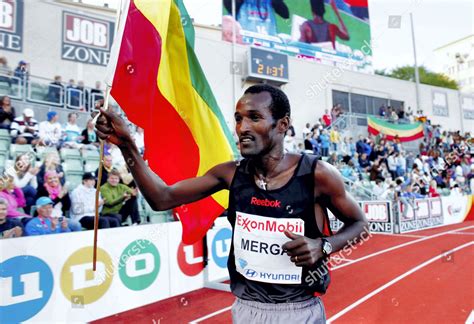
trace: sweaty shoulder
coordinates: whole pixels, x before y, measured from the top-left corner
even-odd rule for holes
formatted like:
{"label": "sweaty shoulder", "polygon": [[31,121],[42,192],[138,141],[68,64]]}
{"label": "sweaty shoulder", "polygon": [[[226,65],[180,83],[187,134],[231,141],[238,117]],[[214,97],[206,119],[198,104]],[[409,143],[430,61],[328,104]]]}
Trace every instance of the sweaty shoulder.
{"label": "sweaty shoulder", "polygon": [[341,176],[339,172],[335,167],[328,163],[323,161],[318,161],[317,166],[314,171],[315,187],[315,196],[328,195],[332,195],[337,194],[340,190],[344,191],[344,184]]}
{"label": "sweaty shoulder", "polygon": [[207,173],[217,178],[224,185],[226,189],[229,189],[234,175],[237,167],[237,162],[235,161],[230,161],[228,162],[222,163],[217,165],[210,169]]}

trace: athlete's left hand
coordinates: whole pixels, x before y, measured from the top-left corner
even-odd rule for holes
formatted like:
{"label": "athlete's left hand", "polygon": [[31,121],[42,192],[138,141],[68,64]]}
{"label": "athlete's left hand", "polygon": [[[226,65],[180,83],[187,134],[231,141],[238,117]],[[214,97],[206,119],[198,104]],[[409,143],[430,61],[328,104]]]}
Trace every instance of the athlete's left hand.
{"label": "athlete's left hand", "polygon": [[318,238],[316,239],[311,239],[307,237],[296,234],[289,231],[285,231],[284,234],[292,240],[286,243],[282,247],[287,253],[291,257],[291,261],[295,263],[296,266],[313,266],[319,259],[323,257],[322,248],[322,240]]}

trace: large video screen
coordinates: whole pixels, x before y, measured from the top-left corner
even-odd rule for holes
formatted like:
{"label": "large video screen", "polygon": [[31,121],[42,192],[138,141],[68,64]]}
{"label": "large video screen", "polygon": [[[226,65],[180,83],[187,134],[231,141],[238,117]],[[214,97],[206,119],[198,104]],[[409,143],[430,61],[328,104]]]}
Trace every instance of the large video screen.
{"label": "large video screen", "polygon": [[223,0],[223,13],[222,27],[224,40],[232,42],[234,37],[232,31],[236,31],[235,39],[237,43],[266,47],[303,59],[332,65],[351,70],[359,71],[372,72],[371,56],[369,16],[367,0],[235,0],[236,15],[234,20],[232,13],[232,0]]}

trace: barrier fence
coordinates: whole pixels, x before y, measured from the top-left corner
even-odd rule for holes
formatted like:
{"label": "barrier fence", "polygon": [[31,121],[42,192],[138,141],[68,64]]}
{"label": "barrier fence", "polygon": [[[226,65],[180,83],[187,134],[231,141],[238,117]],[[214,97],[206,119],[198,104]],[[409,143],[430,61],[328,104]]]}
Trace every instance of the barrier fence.
{"label": "barrier fence", "polygon": [[[93,231],[88,231],[32,237],[24,237],[0,240],[0,323],[31,321],[40,322],[49,322],[53,319],[59,322],[85,322],[109,316],[204,287],[222,288],[222,281],[228,278],[227,261],[232,239],[232,228],[225,218],[219,218],[204,240],[188,246],[181,242],[181,225],[177,222],[99,230],[99,243],[97,271],[92,272],[92,253]],[[416,200],[412,211],[408,211],[402,220],[403,210],[395,217],[393,211],[400,209],[389,201],[361,201],[361,206],[367,217],[373,232],[404,232],[434,226],[457,223],[474,219],[472,204],[474,196],[461,196]],[[336,231],[343,224],[332,217],[331,224]]]}

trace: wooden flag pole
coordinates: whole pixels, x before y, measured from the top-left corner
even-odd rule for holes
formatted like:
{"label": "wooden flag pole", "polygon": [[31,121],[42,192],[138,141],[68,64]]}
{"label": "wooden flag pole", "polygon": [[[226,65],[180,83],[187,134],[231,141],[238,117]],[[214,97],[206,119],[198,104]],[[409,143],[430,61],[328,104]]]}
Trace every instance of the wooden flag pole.
{"label": "wooden flag pole", "polygon": [[[93,271],[96,271],[97,251],[98,225],[99,223],[99,207],[100,190],[102,178],[102,174],[104,153],[104,145],[105,141],[100,139],[100,155],[98,171],[96,187],[95,204],[94,232],[93,251]],[[111,88],[107,85],[105,98],[103,108],[108,110],[108,103],[110,95]],[[100,114],[100,112],[94,119],[93,123],[95,124]]]}

